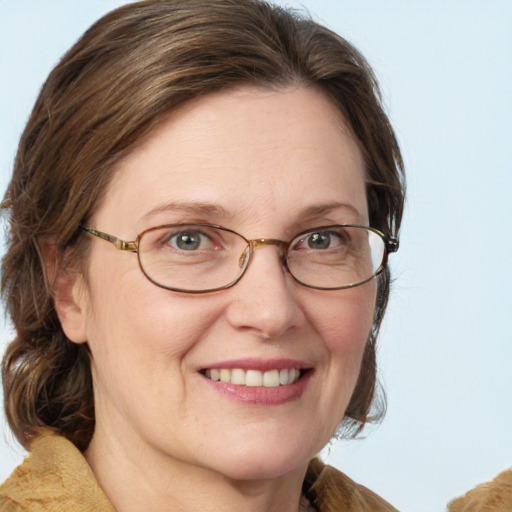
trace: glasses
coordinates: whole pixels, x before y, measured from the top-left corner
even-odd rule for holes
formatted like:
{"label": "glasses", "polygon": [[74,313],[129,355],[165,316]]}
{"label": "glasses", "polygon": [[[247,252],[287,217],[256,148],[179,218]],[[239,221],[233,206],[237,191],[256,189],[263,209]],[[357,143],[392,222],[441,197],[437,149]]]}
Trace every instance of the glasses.
{"label": "glasses", "polygon": [[375,228],[352,225],[336,225],[316,227],[296,234],[289,241],[261,238],[250,240],[230,229],[210,224],[173,224],[150,228],[140,233],[134,241],[125,241],[106,233],[81,226],[82,231],[112,243],[118,250],[136,252],[140,268],[146,277],[157,286],[178,292],[193,293],[206,293],[229,288],[240,280],[249,266],[255,248],[265,245],[278,246],[280,261],[295,281],[304,286],[324,290],[333,290],[355,287],[372,279],[386,267],[388,254],[397,251],[399,243],[397,238],[386,236]]}

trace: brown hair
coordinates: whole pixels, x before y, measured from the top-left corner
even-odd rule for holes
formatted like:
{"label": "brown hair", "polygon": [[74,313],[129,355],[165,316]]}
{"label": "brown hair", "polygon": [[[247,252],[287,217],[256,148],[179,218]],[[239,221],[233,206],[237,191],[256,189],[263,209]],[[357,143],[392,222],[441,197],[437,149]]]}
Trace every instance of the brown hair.
{"label": "brown hair", "polygon": [[[60,61],[44,84],[22,137],[16,158],[13,176],[3,203],[10,220],[7,249],[2,268],[2,292],[17,334],[5,353],[2,369],[6,415],[13,432],[25,448],[41,428],[52,428],[83,450],[89,443],[94,427],[94,409],[88,345],[69,342],[62,330],[54,308],[51,283],[47,280],[42,251],[50,244],[60,260],[74,248],[75,261],[84,257],[87,242],[77,234],[79,225],[92,215],[110,181],[116,163],[145,138],[172,109],[186,101],[214,91],[240,86],[284,87],[295,83],[318,88],[330,99],[351,126],[366,159],[368,205],[371,225],[388,234],[397,234],[402,214],[404,195],[402,161],[394,133],[383,110],[376,80],[366,61],[347,41],[304,16],[255,0],[150,0],[129,4],[110,13],[93,25]],[[376,338],[389,295],[390,276],[387,268],[379,277],[379,290],[374,322],[357,383],[342,426],[354,434],[370,419],[369,410],[376,394]]]}

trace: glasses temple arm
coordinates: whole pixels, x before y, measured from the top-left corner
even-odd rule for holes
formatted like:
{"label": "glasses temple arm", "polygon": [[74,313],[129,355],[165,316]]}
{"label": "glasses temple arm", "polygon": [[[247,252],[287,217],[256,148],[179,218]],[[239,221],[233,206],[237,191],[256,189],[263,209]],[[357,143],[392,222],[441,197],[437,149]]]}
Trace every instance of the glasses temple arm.
{"label": "glasses temple arm", "polygon": [[138,248],[137,242],[128,242],[107,233],[96,230],[91,228],[87,228],[83,226],[79,226],[81,230],[87,233],[112,243],[118,250],[127,251],[132,251],[137,252]]}

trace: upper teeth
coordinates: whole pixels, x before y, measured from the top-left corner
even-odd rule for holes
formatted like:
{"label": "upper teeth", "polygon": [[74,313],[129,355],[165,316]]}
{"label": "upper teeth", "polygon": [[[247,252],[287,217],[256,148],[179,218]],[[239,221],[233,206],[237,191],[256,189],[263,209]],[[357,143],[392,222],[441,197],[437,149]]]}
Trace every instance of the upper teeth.
{"label": "upper teeth", "polygon": [[205,376],[213,380],[220,381],[226,383],[256,387],[277,387],[280,385],[288,385],[297,381],[300,375],[300,370],[294,368],[286,369],[276,369],[264,372],[251,369],[247,370],[236,368],[238,369],[209,369],[205,371]]}

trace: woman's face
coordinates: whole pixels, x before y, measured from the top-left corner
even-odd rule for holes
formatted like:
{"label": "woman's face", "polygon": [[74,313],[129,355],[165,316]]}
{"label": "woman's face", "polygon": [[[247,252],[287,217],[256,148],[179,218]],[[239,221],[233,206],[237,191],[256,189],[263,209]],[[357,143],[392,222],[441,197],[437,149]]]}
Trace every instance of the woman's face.
{"label": "woman's face", "polygon": [[[66,332],[76,342],[88,341],[92,355],[96,416],[95,440],[108,438],[110,443],[126,447],[140,465],[156,460],[182,467],[198,466],[238,479],[273,478],[305,465],[327,443],[341,421],[355,385],[374,312],[376,289],[374,280],[353,289],[323,291],[307,288],[296,283],[280,264],[276,245],[256,248],[251,265],[240,282],[230,289],[201,295],[179,293],[156,287],[142,274],[134,253],[119,251],[103,240],[92,238],[85,285],[79,278],[73,289],[78,311],[72,322],[61,315]],[[329,101],[316,90],[301,88],[278,91],[248,89],[212,94],[181,107],[120,164],[103,201],[88,226],[133,241],[139,232],[154,226],[173,223],[212,223],[230,228],[250,239],[264,237],[286,240],[299,231],[328,224],[368,224],[363,158],[352,136]],[[235,368],[260,372],[284,369],[301,369],[304,374],[297,383],[275,387],[246,386],[211,380],[205,370]]]}

